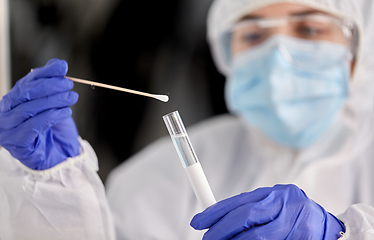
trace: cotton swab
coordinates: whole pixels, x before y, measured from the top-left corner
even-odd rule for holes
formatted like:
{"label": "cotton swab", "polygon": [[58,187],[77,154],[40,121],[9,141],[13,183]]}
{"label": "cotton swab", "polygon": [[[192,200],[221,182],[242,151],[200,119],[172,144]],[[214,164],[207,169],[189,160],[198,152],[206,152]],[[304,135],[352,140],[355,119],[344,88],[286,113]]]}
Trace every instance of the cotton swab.
{"label": "cotton swab", "polygon": [[130,93],[144,96],[154,98],[163,102],[168,102],[169,98],[167,95],[163,95],[151,94],[138,91],[124,88],[113,86],[106,84],[100,83],[82,79],[66,76],[66,78],[67,78],[75,82],[76,82],[93,86],[101,87],[116,90]]}
{"label": "cotton swab", "polygon": [[[96,86],[111,89],[126,92],[139,95],[145,96],[149,97],[154,98],[163,102],[168,102],[169,98],[167,95],[163,95],[151,94],[138,91],[124,88],[113,86],[106,84],[100,83],[82,79],[72,77],[64,76],[67,78],[75,82],[76,82],[93,86]],[[34,70],[32,69],[29,71],[31,72]]]}

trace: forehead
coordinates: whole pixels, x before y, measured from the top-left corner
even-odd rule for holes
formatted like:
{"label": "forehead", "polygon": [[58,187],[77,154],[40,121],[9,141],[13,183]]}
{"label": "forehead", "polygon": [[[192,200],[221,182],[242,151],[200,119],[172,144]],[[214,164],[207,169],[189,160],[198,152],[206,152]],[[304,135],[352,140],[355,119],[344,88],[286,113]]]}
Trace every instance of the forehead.
{"label": "forehead", "polygon": [[249,18],[253,19],[254,18],[279,17],[297,15],[308,14],[308,13],[321,12],[313,8],[306,6],[298,4],[288,3],[277,3],[279,4],[274,4],[261,8],[250,13],[244,17],[245,19]]}

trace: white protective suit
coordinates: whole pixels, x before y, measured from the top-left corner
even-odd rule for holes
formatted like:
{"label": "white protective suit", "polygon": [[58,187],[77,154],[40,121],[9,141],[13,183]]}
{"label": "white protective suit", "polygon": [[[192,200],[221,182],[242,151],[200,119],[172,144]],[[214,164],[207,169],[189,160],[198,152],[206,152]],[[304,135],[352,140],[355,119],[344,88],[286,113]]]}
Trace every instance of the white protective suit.
{"label": "white protective suit", "polygon": [[[227,68],[218,52],[219,37],[225,27],[252,11],[270,4],[281,2],[299,3],[322,10],[331,14],[351,19],[356,23],[359,33],[359,40],[356,64],[350,87],[350,96],[344,108],[337,116],[330,128],[317,143],[305,150],[296,151],[275,143],[260,132],[247,125],[239,118],[227,115],[214,118],[188,130],[192,143],[200,160],[217,200],[221,200],[246,191],[250,191],[263,186],[272,186],[278,183],[294,183],[305,191],[309,197],[319,203],[328,211],[338,216],[345,224],[347,231],[342,239],[374,239],[374,193],[374,119],[373,115],[374,77],[374,18],[374,3],[370,0],[218,0],[213,3],[208,19],[208,36],[217,65],[223,74],[227,74]],[[113,171],[109,178],[107,187],[108,199],[115,218],[117,238],[124,239],[200,239],[202,234],[191,229],[188,225],[193,215],[201,210],[170,140],[166,138],[153,144]]]}
{"label": "white protective suit", "polygon": [[81,140],[81,154],[62,163],[50,169],[42,171],[31,170],[15,159],[2,147],[0,151],[0,240],[46,240],[87,239],[100,240],[115,239],[115,234],[113,226],[113,219],[106,198],[103,184],[97,174],[98,168],[96,155],[88,142]]}
{"label": "white protective suit", "polygon": [[[360,33],[360,42],[354,76],[351,85],[351,95],[344,108],[338,115],[330,128],[314,146],[302,151],[295,151],[274,142],[236,117],[224,115],[208,120],[187,130],[217,200],[221,200],[246,191],[250,191],[263,186],[272,186],[278,183],[294,183],[305,191],[309,197],[340,218],[346,226],[346,233],[341,240],[374,239],[374,196],[374,119],[373,115],[374,69],[372,62],[374,35],[374,5],[371,0],[295,0],[287,2],[303,3],[323,10],[352,18],[358,25]],[[82,154],[45,171],[34,171],[26,168],[4,149],[0,149],[0,239],[114,239],[112,213],[118,239],[137,239],[184,240],[201,239],[203,232],[194,231],[189,225],[193,215],[202,210],[198,204],[169,136],[152,144],[113,171],[108,181],[107,196],[111,211],[107,204],[103,187],[97,175],[97,158],[87,142],[81,140]],[[219,0],[214,4],[209,20],[214,26],[209,26],[210,35],[221,22],[213,17],[229,15],[232,20],[231,13],[240,10],[247,12],[267,4],[286,1],[264,0]]]}

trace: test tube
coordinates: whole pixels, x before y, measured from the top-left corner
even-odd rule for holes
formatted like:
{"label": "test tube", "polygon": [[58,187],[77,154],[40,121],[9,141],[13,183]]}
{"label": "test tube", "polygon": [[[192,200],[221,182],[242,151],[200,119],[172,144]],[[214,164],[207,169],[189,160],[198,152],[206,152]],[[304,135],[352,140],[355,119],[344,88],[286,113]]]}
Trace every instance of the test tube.
{"label": "test tube", "polygon": [[186,172],[191,185],[196,196],[199,202],[204,209],[213,204],[217,202],[216,201],[202,168],[195,152],[193,148],[183,123],[181,119],[178,110],[163,116],[163,119],[169,132],[170,136],[184,168]]}

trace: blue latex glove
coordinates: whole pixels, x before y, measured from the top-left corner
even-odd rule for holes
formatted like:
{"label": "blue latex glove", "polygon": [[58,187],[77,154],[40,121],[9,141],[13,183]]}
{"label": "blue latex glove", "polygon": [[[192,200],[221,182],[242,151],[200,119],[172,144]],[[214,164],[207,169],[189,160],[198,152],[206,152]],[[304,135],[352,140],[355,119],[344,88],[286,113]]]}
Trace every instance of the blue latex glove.
{"label": "blue latex glove", "polygon": [[78,98],[78,93],[70,91],[74,85],[71,80],[64,78],[69,68],[65,60],[52,59],[43,67],[35,69],[17,82],[7,95],[4,96],[0,103],[0,145],[7,149],[11,155],[31,169],[42,170],[50,168],[70,157],[78,156],[80,146],[78,138],[78,133],[74,121],[71,116],[72,112],[69,107],[77,102]]}
{"label": "blue latex glove", "polygon": [[237,240],[258,239],[270,239],[275,240],[292,239],[335,240],[341,237],[340,233],[345,231],[344,225],[334,216],[326,211],[319,205],[307,197],[305,193],[295,185],[276,185],[271,188],[260,188],[252,192],[241,194],[219,202],[209,207],[205,211],[194,216],[191,222],[191,226],[198,230],[209,228],[204,236],[203,240],[218,240],[233,239]]}

